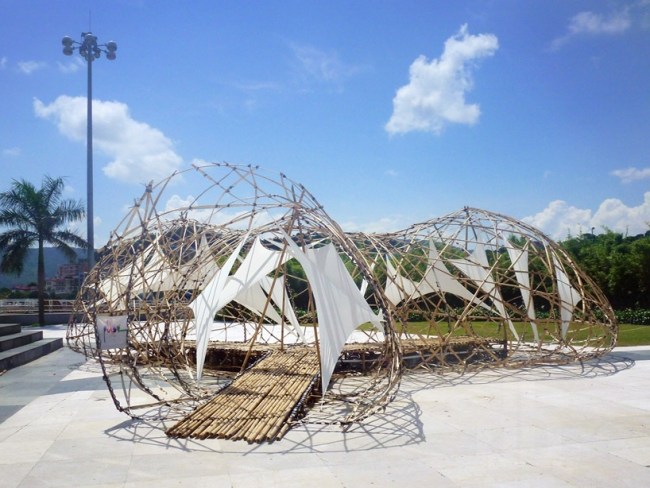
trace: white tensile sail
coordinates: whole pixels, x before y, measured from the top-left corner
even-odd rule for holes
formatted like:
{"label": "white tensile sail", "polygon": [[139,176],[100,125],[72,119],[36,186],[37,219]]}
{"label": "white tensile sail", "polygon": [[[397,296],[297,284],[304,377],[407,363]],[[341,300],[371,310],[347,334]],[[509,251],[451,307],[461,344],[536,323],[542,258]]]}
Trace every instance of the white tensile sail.
{"label": "white tensile sail", "polygon": [[539,342],[539,335],[536,320],[534,305],[530,291],[530,280],[528,262],[528,258],[529,254],[527,248],[521,249],[515,248],[507,239],[503,239],[507,250],[515,275],[527,314],[533,333],[535,342]]}
{"label": "white tensile sail", "polygon": [[214,318],[217,311],[227,304],[231,300],[225,301],[224,289],[227,283],[230,272],[237,258],[246,239],[246,237],[240,241],[237,247],[227,260],[223,267],[218,270],[215,275],[205,287],[201,293],[188,305],[193,310],[195,319],[196,341],[197,380],[201,379],[204,362]]}
{"label": "white tensile sail", "polygon": [[402,276],[395,268],[391,261],[390,257],[386,255],[386,270],[387,276],[385,288],[385,293],[386,297],[393,305],[397,305],[405,299],[410,298],[414,298],[422,294],[418,289],[418,284],[411,280]]}
{"label": "white tensile sail", "polygon": [[359,325],[369,322],[379,327],[380,320],[364,299],[334,247],[331,243],[317,249],[308,248],[303,251],[287,234],[286,238],[289,245],[289,251],[303,268],[313,291],[316,304],[320,337],[321,380],[323,392],[327,390],[332,373],[346,340]]}
{"label": "white tensile sail", "polygon": [[429,267],[419,287],[421,295],[437,291],[454,295],[464,299],[471,303],[477,304],[488,310],[492,310],[489,306],[477,297],[461,284],[449,271],[441,259],[433,241],[429,240]]}
{"label": "white tensile sail", "polygon": [[273,281],[269,276],[265,276],[258,283],[243,290],[236,296],[235,301],[239,303],[260,316],[268,318],[278,325],[282,325],[285,321],[281,315],[276,311],[276,307],[280,310],[292,326],[293,332],[300,338],[303,343],[306,343],[306,339],[302,330],[299,325],[298,321],[292,306],[284,290],[284,280],[283,276],[279,276]]}
{"label": "white tensile sail", "polygon": [[499,290],[490,272],[490,268],[483,243],[478,242],[468,259],[450,259],[449,261],[467,276],[481,289],[491,298],[494,307],[502,318],[506,320],[509,328],[515,338],[519,341],[519,337],[510,318],[507,313]]}
{"label": "white tensile sail", "polygon": [[556,279],[558,292],[560,299],[561,333],[563,339],[566,339],[566,335],[571,321],[573,317],[573,312],[575,308],[582,299],[581,295],[576,289],[571,286],[569,279],[562,265],[553,253],[553,262],[555,270]]}

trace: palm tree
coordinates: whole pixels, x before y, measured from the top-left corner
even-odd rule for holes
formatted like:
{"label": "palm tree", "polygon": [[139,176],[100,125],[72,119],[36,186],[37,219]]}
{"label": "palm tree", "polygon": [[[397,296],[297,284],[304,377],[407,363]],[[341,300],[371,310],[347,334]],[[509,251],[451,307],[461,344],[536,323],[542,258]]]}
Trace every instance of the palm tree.
{"label": "palm tree", "polygon": [[36,244],[38,248],[37,281],[38,285],[38,320],[42,326],[45,322],[44,317],[45,279],[44,246],[46,242],[52,244],[71,259],[76,259],[76,254],[72,246],[87,248],[87,242],[73,232],[64,228],[68,224],[82,219],[85,215],[85,209],[81,202],[61,199],[64,186],[63,179],[45,176],[40,189],[36,189],[34,185],[24,180],[14,180],[10,190],[0,193],[0,227],[9,228],[0,234],[0,271],[11,273],[21,274],[28,249]]}

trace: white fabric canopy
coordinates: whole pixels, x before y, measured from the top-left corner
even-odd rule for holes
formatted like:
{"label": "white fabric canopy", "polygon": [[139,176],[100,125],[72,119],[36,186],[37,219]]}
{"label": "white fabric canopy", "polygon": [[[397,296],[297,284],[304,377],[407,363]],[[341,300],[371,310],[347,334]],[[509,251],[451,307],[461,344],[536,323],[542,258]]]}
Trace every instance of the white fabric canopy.
{"label": "white fabric canopy", "polygon": [[[368,287],[368,281],[365,279],[363,279],[360,287],[360,291],[363,297],[364,295],[364,298]],[[370,268],[371,272],[374,271],[375,266],[376,262],[373,262]]]}
{"label": "white fabric canopy", "polygon": [[266,276],[256,284],[242,290],[234,300],[260,316],[265,317],[280,325],[284,324],[284,320],[273,305],[280,309],[291,325],[294,333],[306,344],[306,339],[302,330],[299,325],[296,315],[285,293],[283,293],[284,281],[283,276],[279,276],[275,281],[275,286],[273,286],[273,281],[270,277]]}
{"label": "white fabric canopy", "polygon": [[493,305],[501,317],[505,319],[514,337],[519,341],[519,337],[510,318],[507,313],[499,290],[490,272],[490,268],[485,251],[483,243],[477,243],[474,251],[470,254],[469,259],[451,259],[449,261],[466,275],[492,299]]}
{"label": "white fabric canopy", "polygon": [[229,257],[223,267],[218,270],[215,275],[202,291],[188,306],[194,311],[197,346],[196,344],[197,381],[201,379],[204,362],[214,317],[217,311],[227,304],[231,299],[226,301],[224,290],[226,286],[230,272],[236,260],[247,237],[246,235],[240,242],[235,250]]}
{"label": "white fabric canopy", "polygon": [[258,283],[272,271],[288,260],[287,253],[282,257],[283,252],[268,249],[263,245],[259,236],[255,240],[251,248],[246,257],[237,270],[228,280],[225,291],[228,297],[227,303],[232,301],[241,291],[250,287],[254,284]]}
{"label": "white fabric canopy", "polygon": [[527,249],[517,249],[506,239],[504,239],[505,244],[519,287],[531,326],[535,341],[539,343],[539,335],[536,320],[534,305],[530,292],[530,280],[528,264],[528,258],[529,254]]}
{"label": "white fabric canopy", "polygon": [[573,317],[573,312],[582,298],[579,292],[574,288],[570,284],[569,278],[566,274],[562,265],[553,253],[553,260],[559,297],[560,297],[560,312],[562,324],[561,327],[562,338],[565,339],[571,321]]}
{"label": "white fabric canopy", "polygon": [[[196,266],[196,261],[205,261],[204,253],[210,255],[211,251],[204,234],[202,235],[200,242],[193,259],[186,263],[179,266],[178,273],[179,282],[184,283],[184,288],[188,290],[203,289],[213,278],[219,268],[215,266],[208,267],[208,269],[204,266]],[[170,280],[166,285],[168,290],[174,286],[174,282]]]}
{"label": "white fabric canopy", "polygon": [[139,266],[134,266],[134,274],[131,285],[131,291],[132,295],[145,294],[148,292],[157,292],[165,289],[164,284],[171,272],[170,266],[159,247],[157,242],[150,246],[148,252],[142,254],[143,263]]}
{"label": "white fabric canopy", "polygon": [[138,269],[144,266],[144,261],[154,248],[153,244],[147,247],[140,253],[134,255],[133,260],[113,274],[99,283],[99,288],[108,302],[115,302],[119,297],[120,301],[115,304],[118,309],[127,309],[126,294],[130,284],[131,295],[136,297],[142,290],[140,285],[139,289],[137,285],[138,279]]}
{"label": "white fabric canopy", "polygon": [[440,291],[444,293],[449,293],[464,299],[472,303],[477,304],[490,311],[491,308],[462,285],[449,271],[440,258],[434,242],[430,239],[429,244],[429,268],[422,281],[419,286],[421,295],[436,291]]}
{"label": "white fabric canopy", "polygon": [[369,322],[379,327],[379,317],[374,313],[361,294],[333,245],[329,244],[317,249],[308,248],[304,251],[287,235],[286,237],[291,254],[303,267],[313,291],[317,310],[320,339],[321,376],[323,393],[327,390],[335,366],[347,338],[359,325]]}
{"label": "white fabric canopy", "polygon": [[266,294],[270,294],[272,300],[288,320],[297,336],[306,344],[307,340],[301,327],[291,303],[286,292],[284,276],[279,276],[275,281],[274,286],[270,277],[265,277],[260,283]]}
{"label": "white fabric canopy", "polygon": [[[234,300],[261,316],[265,316],[279,324],[283,322],[282,318],[271,304],[266,305],[268,292],[270,292],[272,301],[280,308],[284,305],[284,312],[291,323],[295,332],[304,342],[305,339],[294,312],[283,291],[283,281],[280,277],[275,286],[271,287],[270,280],[267,275],[289,259],[289,254],[265,248],[258,235],[248,253],[234,274],[229,276],[245,240],[245,237],[239,245],[236,252],[230,256],[226,264],[212,279],[199,296],[189,305],[195,312],[195,318],[199,313],[203,319],[196,321],[197,349],[197,376],[200,378],[209,339],[213,316],[222,308]],[[209,319],[209,325],[202,322]]]}
{"label": "white fabric canopy", "polygon": [[397,305],[406,298],[412,297],[414,298],[423,294],[419,289],[419,285],[409,279],[404,277],[396,270],[391,261],[390,256],[386,256],[387,275],[387,279],[385,287],[385,296],[393,305]]}
{"label": "white fabric canopy", "polygon": [[267,296],[260,282],[259,282],[254,285],[243,289],[233,300],[242,305],[260,316],[265,317],[277,324],[282,324],[282,319],[270,302],[267,307]]}
{"label": "white fabric canopy", "polygon": [[[131,263],[125,267],[121,269],[115,274],[102,280],[99,284],[99,288],[106,300],[106,301],[114,303],[117,309],[125,310],[127,308],[126,299],[126,293],[130,277],[132,267]],[[120,302],[115,303],[119,296],[121,298]]]}

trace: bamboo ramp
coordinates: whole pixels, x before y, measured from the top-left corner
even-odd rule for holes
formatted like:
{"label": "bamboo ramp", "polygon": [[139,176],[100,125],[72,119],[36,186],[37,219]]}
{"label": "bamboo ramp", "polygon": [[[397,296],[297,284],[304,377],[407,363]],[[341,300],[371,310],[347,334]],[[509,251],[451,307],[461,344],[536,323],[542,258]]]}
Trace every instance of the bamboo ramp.
{"label": "bamboo ramp", "polygon": [[205,439],[216,438],[235,440],[244,440],[250,443],[270,442],[282,438],[290,426],[289,422],[293,419],[305,400],[319,373],[319,363],[315,348],[297,347],[289,349],[273,351],[239,376],[228,386],[185,418],[167,430],[166,434],[170,437]]}

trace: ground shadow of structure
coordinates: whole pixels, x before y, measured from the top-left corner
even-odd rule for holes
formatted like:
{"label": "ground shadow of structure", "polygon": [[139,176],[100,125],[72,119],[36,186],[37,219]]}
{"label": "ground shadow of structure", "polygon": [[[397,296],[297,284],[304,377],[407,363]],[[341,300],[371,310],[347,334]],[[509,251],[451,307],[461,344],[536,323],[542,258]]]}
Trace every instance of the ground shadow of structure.
{"label": "ground shadow of structure", "polygon": [[[394,400],[382,411],[348,427],[338,425],[310,423],[297,424],[282,440],[273,443],[253,444],[215,439],[206,440],[170,438],[165,435],[166,429],[181,412],[152,412],[137,420],[128,420],[104,431],[107,435],[121,441],[143,443],[186,452],[238,453],[244,455],[267,454],[292,454],[361,451],[401,447],[418,444],[425,441],[421,407],[413,398],[416,393],[430,389],[451,388],[462,385],[480,385],[505,382],[528,382],[608,377],[634,367],[636,360],[650,359],[650,353],[637,354],[632,351],[619,354],[610,354],[602,358],[562,365],[545,365],[516,369],[487,369],[463,374],[455,372],[435,375],[415,372],[406,375]],[[158,406],[156,410],[170,408]]]}
{"label": "ground shadow of structure", "polygon": [[586,361],[578,361],[567,364],[555,364],[539,365],[514,369],[504,368],[485,369],[466,372],[443,372],[436,374],[413,372],[405,375],[401,388],[425,389],[449,387],[460,385],[484,384],[497,382],[540,381],[563,379],[576,379],[593,378],[613,375],[633,367],[637,359],[650,359],[650,353],[646,353],[646,357],[642,356],[634,358],[634,352],[630,351],[624,355],[610,354],[606,356]]}

